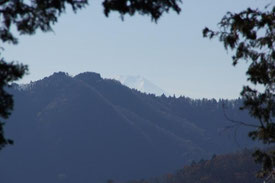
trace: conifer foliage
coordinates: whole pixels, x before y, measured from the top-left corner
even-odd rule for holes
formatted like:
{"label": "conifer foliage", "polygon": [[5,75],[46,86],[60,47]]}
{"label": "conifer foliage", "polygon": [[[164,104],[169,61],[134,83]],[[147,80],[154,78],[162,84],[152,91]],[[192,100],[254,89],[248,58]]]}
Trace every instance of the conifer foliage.
{"label": "conifer foliage", "polygon": [[[249,8],[238,13],[234,13],[228,12],[218,24],[220,29],[217,31],[213,31],[206,27],[203,31],[203,36],[211,39],[215,37],[219,37],[219,41],[223,43],[226,50],[232,50],[233,54],[232,58],[234,66],[243,60],[250,64],[246,73],[247,79],[251,84],[250,86],[244,86],[241,92],[244,102],[242,109],[247,109],[251,116],[255,117],[258,121],[258,125],[248,135],[254,140],[258,140],[265,144],[275,144],[275,59],[275,6],[269,5],[266,6],[264,10],[254,9]],[[265,152],[258,150],[254,153],[257,162],[263,162],[263,169],[259,173],[260,176],[272,177],[275,178],[275,149]],[[258,89],[262,87],[263,91]]]}

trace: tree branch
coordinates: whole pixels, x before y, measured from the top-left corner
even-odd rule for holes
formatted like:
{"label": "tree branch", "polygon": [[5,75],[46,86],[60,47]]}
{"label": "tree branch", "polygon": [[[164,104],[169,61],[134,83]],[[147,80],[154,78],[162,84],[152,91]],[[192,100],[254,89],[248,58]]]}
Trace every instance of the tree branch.
{"label": "tree branch", "polygon": [[255,125],[241,121],[232,119],[228,117],[225,111],[225,108],[223,103],[223,108],[222,106],[224,116],[227,120],[235,124],[244,125],[242,126],[247,126],[255,128],[259,128],[261,126]]}

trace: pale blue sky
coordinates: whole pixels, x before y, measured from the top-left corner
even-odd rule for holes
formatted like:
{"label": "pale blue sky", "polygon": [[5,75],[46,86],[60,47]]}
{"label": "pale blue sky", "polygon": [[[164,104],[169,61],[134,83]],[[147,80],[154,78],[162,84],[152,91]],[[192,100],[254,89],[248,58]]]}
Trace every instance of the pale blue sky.
{"label": "pale blue sky", "polygon": [[30,74],[24,77],[19,83],[25,83],[37,80],[58,71],[64,71],[72,75],[87,71],[97,72],[107,78],[117,75],[138,75],[143,76],[171,94],[183,95],[195,98],[237,98],[246,79],[245,75],[246,63],[233,68],[231,63],[230,54],[225,51],[222,44],[215,40],[206,39],[202,37],[202,29],[206,26],[213,28],[227,11],[238,11],[249,7],[262,7],[269,2],[274,3],[275,0],[183,0],[182,11],[179,16],[174,13],[166,14],[156,24],[151,21],[149,17],[137,15],[133,17],[128,17],[122,22],[118,14],[114,13],[108,18],[104,16],[100,1],[92,1],[88,7],[80,11],[75,15],[70,11],[61,17],[54,27],[54,33],[38,33],[33,36],[21,36],[17,46],[5,46],[4,56],[10,59],[18,60],[29,65]]}

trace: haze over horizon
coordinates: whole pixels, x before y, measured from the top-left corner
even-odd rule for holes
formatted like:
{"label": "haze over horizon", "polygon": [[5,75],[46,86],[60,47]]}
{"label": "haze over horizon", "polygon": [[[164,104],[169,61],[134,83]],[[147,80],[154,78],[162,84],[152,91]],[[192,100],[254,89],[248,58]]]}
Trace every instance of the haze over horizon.
{"label": "haze over horizon", "polygon": [[50,75],[55,72],[63,71],[73,75],[87,71],[100,73],[105,78],[110,78],[114,75],[140,75],[151,81],[164,90],[171,94],[182,95],[194,98],[225,98],[232,99],[238,97],[242,87],[246,82],[245,72],[248,65],[244,63],[233,68],[230,54],[225,51],[222,44],[216,41],[210,41],[202,37],[202,29],[206,26],[215,29],[218,22],[228,10],[235,12],[244,9],[249,6],[254,7],[262,7],[265,3],[259,0],[245,0],[240,2],[236,0],[223,2],[212,0],[206,2],[185,0],[182,5],[182,11],[179,16],[174,13],[166,14],[156,24],[150,21],[150,17],[135,16],[130,18],[126,16],[124,22],[114,12],[108,19],[103,15],[100,1],[91,3],[88,7],[75,15],[69,10],[66,15],[61,17],[58,23],[53,28],[55,32],[45,34],[40,32],[33,36],[20,36],[18,46],[5,45],[5,51],[3,55],[9,60],[17,60],[22,63],[29,65],[30,74],[24,77],[19,83],[25,83],[38,80]]}

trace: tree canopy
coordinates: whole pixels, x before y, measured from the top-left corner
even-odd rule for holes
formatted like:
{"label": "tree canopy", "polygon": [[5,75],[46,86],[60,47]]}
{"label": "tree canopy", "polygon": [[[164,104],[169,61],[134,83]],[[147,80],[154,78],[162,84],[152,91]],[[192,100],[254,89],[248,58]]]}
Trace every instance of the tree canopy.
{"label": "tree canopy", "polygon": [[177,13],[180,13],[181,9],[179,5],[181,2],[181,0],[149,0],[151,1],[145,0],[105,0],[103,3],[105,16],[106,15],[107,17],[111,11],[115,11],[119,12],[122,18],[126,14],[130,15],[131,16],[135,15],[136,12],[142,15],[149,15],[153,21],[157,21],[161,16],[163,13],[167,12],[171,9]]}

